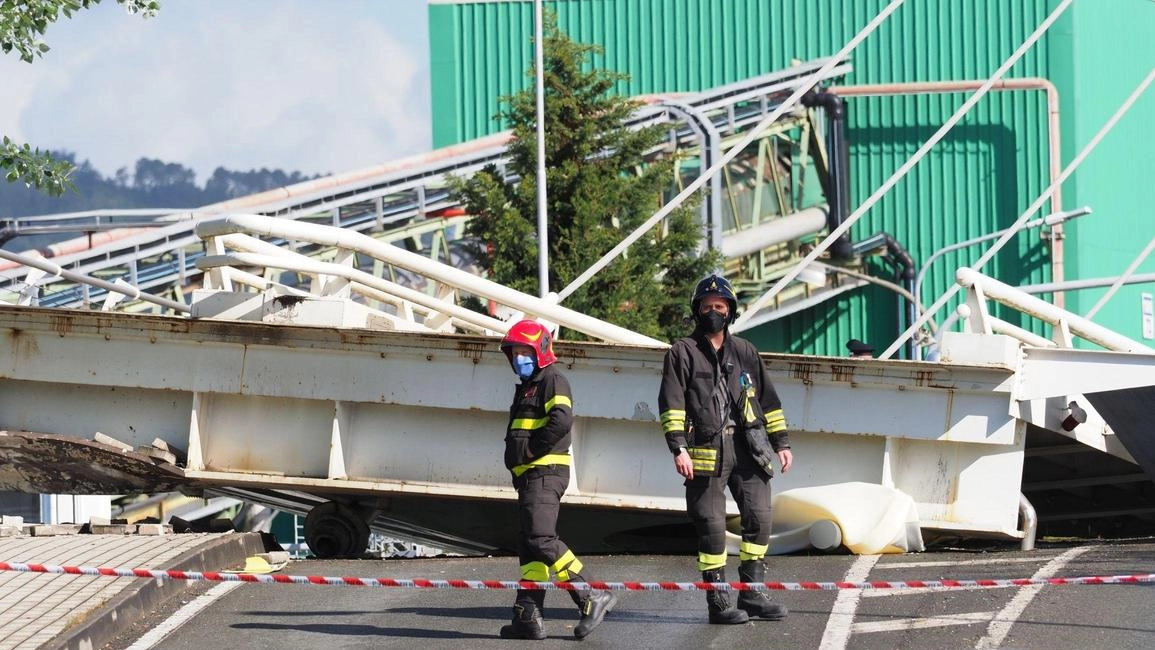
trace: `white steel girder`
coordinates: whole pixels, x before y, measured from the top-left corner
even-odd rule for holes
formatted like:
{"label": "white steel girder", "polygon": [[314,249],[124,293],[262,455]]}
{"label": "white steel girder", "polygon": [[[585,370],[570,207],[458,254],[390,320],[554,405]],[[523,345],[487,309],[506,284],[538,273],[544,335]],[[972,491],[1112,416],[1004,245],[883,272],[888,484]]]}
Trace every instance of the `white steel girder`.
{"label": "white steel girder", "polygon": [[[430,495],[470,499],[515,498],[501,461],[502,441],[514,379],[494,338],[218,321],[12,307],[0,311],[0,429],[58,434],[90,441],[97,431],[138,448],[158,438],[188,454],[186,477],[208,485],[289,489],[323,494]],[[923,526],[1015,534],[1025,425],[1009,414],[1013,369],[1004,364],[970,365],[765,355],[764,360],[784,402],[797,461],[792,471],[775,479],[775,491],[861,480],[896,487],[915,499]],[[664,349],[629,345],[558,343],[557,354],[573,386],[577,418],[573,438],[574,468],[566,503],[673,511],[684,509],[684,493],[658,426],[656,400]]]}

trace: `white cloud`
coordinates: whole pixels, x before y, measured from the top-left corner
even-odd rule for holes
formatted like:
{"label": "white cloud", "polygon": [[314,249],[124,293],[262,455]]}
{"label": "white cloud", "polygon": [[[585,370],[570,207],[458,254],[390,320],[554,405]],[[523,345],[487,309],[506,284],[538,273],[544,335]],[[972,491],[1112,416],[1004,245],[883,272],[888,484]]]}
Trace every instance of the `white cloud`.
{"label": "white cloud", "polygon": [[[0,132],[22,137],[41,147],[72,150],[107,175],[146,156],[193,167],[202,183],[217,166],[238,169],[267,167],[309,173],[338,172],[387,161],[429,149],[430,133],[427,54],[423,47],[425,23],[402,25],[399,17],[417,23],[417,12],[384,12],[374,9],[375,2],[165,2],[158,18],[146,21],[127,16],[112,2],[50,29],[47,40],[54,46],[47,59],[30,65],[0,60],[7,106],[0,110]],[[24,65],[23,75],[9,76],[15,64]],[[421,29],[421,38],[396,33]]]}

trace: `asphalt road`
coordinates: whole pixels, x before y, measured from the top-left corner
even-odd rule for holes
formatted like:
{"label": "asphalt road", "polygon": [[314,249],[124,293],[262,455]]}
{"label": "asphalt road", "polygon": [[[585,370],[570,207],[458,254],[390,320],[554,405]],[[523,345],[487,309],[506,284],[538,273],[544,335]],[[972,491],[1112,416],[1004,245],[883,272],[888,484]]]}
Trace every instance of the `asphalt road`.
{"label": "asphalt road", "polygon": [[[1054,650],[1068,648],[1155,649],[1155,583],[1135,585],[1087,585],[931,590],[863,590],[774,592],[773,597],[791,608],[786,621],[727,626],[707,625],[703,593],[675,592],[618,592],[619,606],[582,645],[589,648],[671,649],[686,648],[760,648],[888,650],[895,648]],[[549,593],[546,602],[547,640],[538,643],[500,640],[496,631],[509,619],[512,590],[456,590],[202,583],[197,590],[214,596],[183,600],[206,606],[170,632],[164,629],[189,616],[179,605],[152,615],[109,648],[180,650],[232,647],[295,650],[377,648],[505,648],[522,645],[541,648],[573,647],[572,627],[578,616],[566,593]],[[915,580],[1130,575],[1155,573],[1155,539],[1042,545],[1035,551],[1023,552],[1008,547],[883,556],[822,555],[771,557],[769,581]],[[507,557],[358,561],[296,561],[280,573],[307,575],[449,579],[515,579],[516,559]],[[649,556],[596,556],[584,558],[593,577],[608,581],[696,580],[691,557]],[[732,558],[730,579],[737,580]]]}

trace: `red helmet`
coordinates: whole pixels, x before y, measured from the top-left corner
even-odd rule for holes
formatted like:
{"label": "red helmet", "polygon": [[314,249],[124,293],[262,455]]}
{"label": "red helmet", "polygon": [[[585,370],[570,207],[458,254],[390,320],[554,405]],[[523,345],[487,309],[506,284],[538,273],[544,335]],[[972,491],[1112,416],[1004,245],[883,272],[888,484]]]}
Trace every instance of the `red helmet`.
{"label": "red helmet", "polygon": [[538,367],[543,368],[555,362],[556,357],[552,349],[552,336],[545,326],[535,320],[527,319],[515,323],[508,331],[501,343],[501,348],[507,357],[511,357],[511,349],[513,345],[525,345],[534,349]]}

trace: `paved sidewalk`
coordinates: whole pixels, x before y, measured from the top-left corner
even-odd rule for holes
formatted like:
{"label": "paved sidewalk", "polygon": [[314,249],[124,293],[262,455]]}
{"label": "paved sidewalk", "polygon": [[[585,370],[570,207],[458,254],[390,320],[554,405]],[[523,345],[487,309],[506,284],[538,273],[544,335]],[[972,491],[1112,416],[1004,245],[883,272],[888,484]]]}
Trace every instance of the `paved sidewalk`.
{"label": "paved sidewalk", "polygon": [[[99,648],[118,631],[127,627],[139,616],[189,586],[179,581],[0,571],[0,650],[28,650],[46,648]],[[0,560],[10,562],[121,568],[174,569],[209,571],[243,566],[245,557],[262,552],[259,535],[230,533],[218,534],[185,534],[155,535],[106,535],[76,534],[47,537],[20,536],[0,539]]]}

